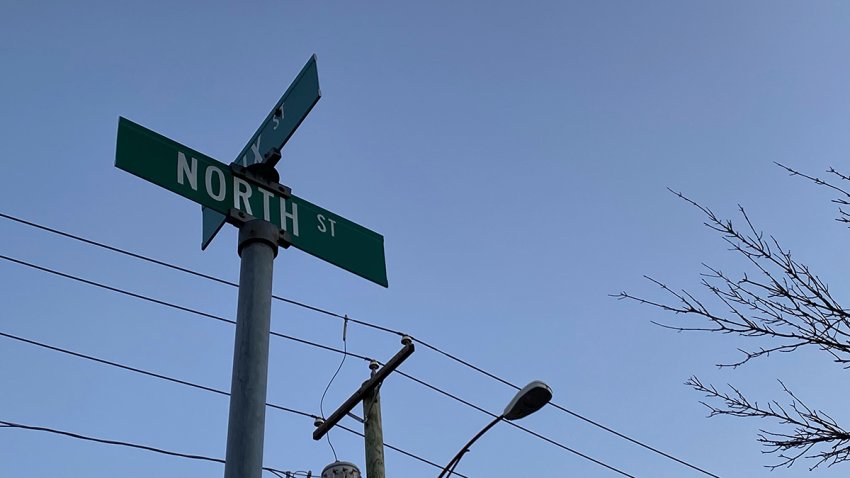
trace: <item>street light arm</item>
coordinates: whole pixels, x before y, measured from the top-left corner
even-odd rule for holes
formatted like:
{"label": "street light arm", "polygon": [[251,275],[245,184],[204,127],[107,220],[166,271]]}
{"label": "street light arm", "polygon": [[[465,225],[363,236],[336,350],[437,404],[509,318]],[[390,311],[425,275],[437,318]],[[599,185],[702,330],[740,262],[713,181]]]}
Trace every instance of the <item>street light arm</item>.
{"label": "street light arm", "polygon": [[[458,458],[454,463],[449,469],[447,474],[447,478],[450,478],[452,474],[454,474],[455,469],[459,463],[462,457],[458,457]],[[468,449],[464,451],[468,452],[470,450]]]}
{"label": "street light arm", "polygon": [[507,420],[511,421],[523,418],[541,409],[544,405],[548,403],[552,397],[552,390],[548,385],[541,381],[536,380],[531,382],[523,388],[519,390],[511,401],[506,407],[502,414],[498,416],[471,439],[454,457],[442,470],[438,478],[443,478],[451,475],[463,456],[478,439],[490,429],[502,420]]}
{"label": "street light arm", "polygon": [[463,456],[478,439],[490,429],[503,419],[505,415],[499,415],[485,427],[481,430],[461,449],[443,469],[438,478],[443,478],[452,474],[455,468]]}

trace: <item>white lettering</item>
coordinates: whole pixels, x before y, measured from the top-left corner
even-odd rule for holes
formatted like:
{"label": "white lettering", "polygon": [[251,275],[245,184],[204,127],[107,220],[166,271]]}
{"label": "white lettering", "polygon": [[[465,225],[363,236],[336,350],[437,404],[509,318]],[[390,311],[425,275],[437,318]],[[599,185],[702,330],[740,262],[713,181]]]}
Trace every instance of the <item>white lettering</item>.
{"label": "white lettering", "polygon": [[254,156],[254,161],[249,163],[247,155],[243,155],[242,160],[242,165],[247,167],[252,164],[261,163],[263,159],[262,155],[259,153],[260,147],[261,135],[258,135],[257,140],[251,144],[251,150]]}
{"label": "white lettering", "polygon": [[178,151],[177,172],[177,180],[179,185],[184,185],[184,180],[187,179],[192,190],[197,191],[197,159],[193,157],[191,159],[191,167],[183,152]]}
{"label": "white lettering", "polygon": [[335,237],[335,225],[336,221],[332,219],[326,217],[322,214],[317,214],[318,225],[317,226],[318,230],[323,233],[326,233],[328,229],[325,223],[326,219],[330,224],[330,233],[332,237]]}
{"label": "white lettering", "polygon": [[263,197],[263,219],[266,221],[270,221],[270,200],[273,195],[271,192],[266,190],[262,188],[258,188]]}
{"label": "white lettering", "polygon": [[[233,177],[233,184],[234,202],[233,207],[237,209],[245,212],[250,215],[253,215],[249,201],[252,191],[249,183],[237,177]],[[243,207],[239,207],[241,202]]]}
{"label": "white lettering", "polygon": [[255,143],[251,145],[251,149],[254,155],[254,164],[262,163],[263,159],[262,155],[261,155],[259,150],[260,146],[261,136],[259,134]]}
{"label": "white lettering", "polygon": [[[222,171],[214,166],[208,166],[205,173],[205,185],[207,194],[216,201],[222,201],[225,199],[226,193],[225,177]],[[212,177],[215,172],[218,178],[218,193],[214,193],[213,190]]]}
{"label": "white lettering", "polygon": [[286,212],[286,201],[282,196],[280,199],[280,220],[281,228],[285,231],[289,231],[286,224],[286,219],[288,218],[292,220],[293,224],[292,233],[295,237],[299,237],[299,228],[297,204],[292,201],[292,213]]}

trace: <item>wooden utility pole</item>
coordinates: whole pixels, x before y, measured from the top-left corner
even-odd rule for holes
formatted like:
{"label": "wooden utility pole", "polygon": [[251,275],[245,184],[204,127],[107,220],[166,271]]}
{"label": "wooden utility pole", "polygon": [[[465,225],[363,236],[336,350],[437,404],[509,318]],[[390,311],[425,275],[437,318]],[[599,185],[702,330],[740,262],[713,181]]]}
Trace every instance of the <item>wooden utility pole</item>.
{"label": "wooden utility pole", "polygon": [[[367,478],[385,478],[384,454],[380,398],[380,385],[365,394],[363,401],[363,408],[365,443],[366,473]],[[372,376],[374,376],[379,366],[378,361],[371,361],[370,366]]]}

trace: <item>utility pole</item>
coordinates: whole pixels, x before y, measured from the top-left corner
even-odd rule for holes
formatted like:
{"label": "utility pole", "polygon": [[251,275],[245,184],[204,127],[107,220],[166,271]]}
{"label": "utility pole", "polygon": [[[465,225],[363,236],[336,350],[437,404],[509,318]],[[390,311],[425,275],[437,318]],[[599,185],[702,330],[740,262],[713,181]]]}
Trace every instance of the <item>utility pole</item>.
{"label": "utility pole", "polygon": [[[380,393],[380,384],[365,394],[363,401],[364,428],[365,442],[366,474],[367,478],[385,478],[385,471],[382,426],[381,416]],[[369,366],[371,370],[371,376],[374,377],[379,366],[378,361],[372,361]]]}
{"label": "utility pole", "polygon": [[384,379],[388,376],[408,357],[414,352],[415,348],[412,339],[405,335],[402,339],[403,348],[392,357],[381,369],[377,361],[372,361],[370,365],[371,377],[334,412],[325,420],[316,420],[316,428],[313,433],[313,440],[319,440],[335,425],[345,416],[349,414],[359,402],[363,402],[364,412],[364,426],[367,478],[385,478],[382,426],[381,421],[379,389]]}
{"label": "utility pole", "polygon": [[273,262],[278,250],[279,229],[271,223],[260,220],[251,220],[241,224],[239,230],[238,252],[241,257],[236,329],[226,451],[225,478],[260,478],[262,471],[269,346]]}

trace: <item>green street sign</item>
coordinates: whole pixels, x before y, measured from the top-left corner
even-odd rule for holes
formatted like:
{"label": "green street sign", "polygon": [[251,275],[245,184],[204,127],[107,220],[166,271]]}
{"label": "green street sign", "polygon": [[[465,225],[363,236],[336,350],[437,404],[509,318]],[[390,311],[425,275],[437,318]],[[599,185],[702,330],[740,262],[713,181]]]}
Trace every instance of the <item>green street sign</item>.
{"label": "green street sign", "polygon": [[388,287],[383,242],[383,236],[296,196],[286,197],[279,193],[233,174],[231,167],[122,117],[118,126],[115,166],[119,168],[223,214],[234,208],[256,218],[265,220],[288,232],[292,246],[385,287]]}
{"label": "green street sign", "polygon": [[[318,80],[316,57],[314,53],[275,105],[234,161],[244,166],[260,163],[267,163],[273,167],[281,157],[277,155],[267,156],[269,152],[275,151],[279,152],[321,97]],[[225,217],[213,210],[202,207],[202,251],[206,248],[225,222]]]}
{"label": "green street sign", "polygon": [[266,154],[273,149],[281,150],[285,144],[321,97],[319,86],[316,59],[315,53],[308,61],[272,109],[237,157],[236,161],[244,166],[264,162],[274,166],[280,157],[265,158]]}

